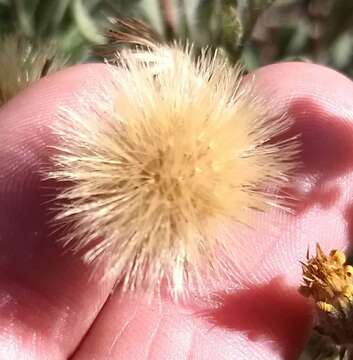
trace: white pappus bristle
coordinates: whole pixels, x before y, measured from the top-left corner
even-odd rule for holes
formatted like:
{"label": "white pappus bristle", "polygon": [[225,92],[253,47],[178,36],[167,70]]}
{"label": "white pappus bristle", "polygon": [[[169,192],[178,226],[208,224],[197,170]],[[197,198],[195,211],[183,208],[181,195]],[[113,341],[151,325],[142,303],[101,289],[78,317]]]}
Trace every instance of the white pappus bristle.
{"label": "white pappus bristle", "polygon": [[106,275],[113,276],[121,283],[124,290],[144,289],[153,293],[164,281],[172,296],[184,295],[190,285],[201,290],[204,278],[222,273],[227,250],[238,238],[221,236],[234,222],[247,223],[246,209],[264,210],[268,205],[281,205],[281,198],[274,193],[285,184],[295,165],[296,144],[294,140],[275,142],[268,141],[287,130],[291,122],[284,117],[279,119],[271,118],[251,90],[251,83],[241,85],[241,72],[239,67],[234,68],[218,55],[208,55],[206,51],[195,61],[190,47],[154,45],[147,49],[123,50],[119,56],[118,67],[111,66],[111,84],[103,86],[100,94],[82,102],[87,102],[86,110],[65,109],[54,128],[61,142],[54,160],[55,166],[48,177],[69,184],[59,197],[63,204],[56,219],[70,226],[65,241],[76,250],[85,249],[84,261],[104,263]]}

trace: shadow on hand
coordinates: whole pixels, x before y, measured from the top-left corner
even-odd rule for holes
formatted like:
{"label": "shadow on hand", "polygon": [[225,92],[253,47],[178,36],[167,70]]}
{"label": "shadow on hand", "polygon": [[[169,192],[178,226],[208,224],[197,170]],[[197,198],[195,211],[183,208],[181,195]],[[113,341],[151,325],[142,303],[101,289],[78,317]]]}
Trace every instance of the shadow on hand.
{"label": "shadow on hand", "polygon": [[296,204],[296,212],[300,213],[306,210],[307,208],[317,204],[324,208],[328,208],[336,202],[340,196],[340,189],[331,182],[341,176],[349,174],[353,169],[353,124],[346,119],[333,114],[329,114],[327,110],[311,99],[305,98],[298,98],[293,100],[288,109],[289,116],[293,117],[294,123],[287,136],[299,136],[300,148],[301,153],[300,158],[301,166],[297,173],[297,179],[306,179],[310,185],[308,191],[303,194],[293,194],[295,198],[300,198],[300,202]]}
{"label": "shadow on hand", "polygon": [[288,360],[297,358],[304,345],[310,329],[312,315],[311,308],[305,299],[298,293],[297,289],[286,286],[281,279],[276,278],[269,283],[262,285],[249,287],[248,289],[238,290],[233,293],[219,294],[215,295],[215,301],[219,305],[210,310],[203,311],[202,314],[210,323],[218,327],[229,329],[231,331],[239,331],[245,333],[248,337],[250,341],[268,340],[273,343],[273,346],[280,351],[282,358]]}

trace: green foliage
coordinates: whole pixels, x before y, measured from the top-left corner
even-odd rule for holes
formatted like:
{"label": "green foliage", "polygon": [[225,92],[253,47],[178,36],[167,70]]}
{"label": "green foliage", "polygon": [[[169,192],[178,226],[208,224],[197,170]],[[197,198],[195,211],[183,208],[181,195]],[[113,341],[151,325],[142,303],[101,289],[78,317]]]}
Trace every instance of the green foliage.
{"label": "green foliage", "polygon": [[225,0],[122,0],[118,1],[104,0],[0,0],[0,34],[15,32],[35,41],[51,39],[56,41],[62,55],[68,55],[73,63],[88,59],[88,51],[95,45],[103,42],[102,34],[108,26],[107,17],[135,17],[143,19],[148,23],[168,41],[175,40],[191,40],[197,46],[209,45],[215,48],[222,47],[232,60],[236,61],[239,57],[246,38],[251,34],[251,30],[259,14],[272,1],[266,0],[237,1]]}
{"label": "green foliage", "polygon": [[55,40],[62,56],[69,57],[72,63],[85,61],[92,58],[93,45],[104,42],[102,35],[109,26],[108,17],[136,17],[148,23],[167,41],[177,39],[183,41],[192,41],[196,47],[207,46],[223,49],[233,62],[241,59],[249,70],[268,63],[286,60],[300,60],[317,62],[331,66],[353,76],[353,1],[347,0],[168,0],[0,0],[0,35],[15,32],[33,40]]}
{"label": "green foliage", "polygon": [[353,77],[353,0],[278,0],[261,15],[255,27],[250,40],[243,53],[246,59],[251,58],[251,67],[257,67],[261,65],[278,61],[291,60],[309,61],[330,66]]}

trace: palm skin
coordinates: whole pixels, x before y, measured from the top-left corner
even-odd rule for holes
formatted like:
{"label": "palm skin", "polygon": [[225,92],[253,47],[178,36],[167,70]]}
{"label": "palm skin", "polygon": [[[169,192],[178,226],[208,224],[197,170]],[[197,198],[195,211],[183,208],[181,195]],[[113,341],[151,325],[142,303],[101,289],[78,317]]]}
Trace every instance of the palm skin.
{"label": "palm skin", "polygon": [[317,241],[326,250],[333,248],[348,249],[352,235],[353,195],[353,82],[332,70],[316,65],[300,63],[283,63],[262,68],[253,73],[253,80],[276,114],[287,112],[294,119],[293,134],[299,134],[302,146],[301,165],[294,183],[295,195],[299,200],[292,215],[275,210],[255,218],[257,231],[243,236],[241,242],[233,241],[238,283],[223,283],[209,289],[211,301],[196,299],[178,305],[163,297],[148,303],[142,297],[119,294],[119,287],[113,291],[114,281],[101,282],[98,274],[92,277],[91,269],[82,263],[79,256],[63,250],[50,224],[52,213],[49,208],[57,190],[48,183],[44,187],[40,170],[50,157],[51,147],[55,140],[49,128],[60,105],[79,106],[75,94],[81,91],[96,91],[97,83],[108,76],[103,65],[80,65],[45,78],[0,108],[0,359],[72,359],[76,360],[111,359],[155,360],[190,359],[296,359],[306,339],[311,324],[311,306],[297,291],[300,282],[301,270],[299,261],[305,259],[307,248],[313,249]]}

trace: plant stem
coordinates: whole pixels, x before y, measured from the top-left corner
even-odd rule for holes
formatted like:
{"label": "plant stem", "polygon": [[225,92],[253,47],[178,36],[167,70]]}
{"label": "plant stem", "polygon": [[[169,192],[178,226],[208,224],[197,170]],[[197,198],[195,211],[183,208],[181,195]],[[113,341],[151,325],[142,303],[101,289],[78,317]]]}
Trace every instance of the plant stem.
{"label": "plant stem", "polygon": [[176,21],[175,16],[176,14],[174,6],[172,0],[159,0],[160,9],[161,11],[164,28],[164,31],[165,37],[167,41],[171,41],[175,39],[176,33]]}

